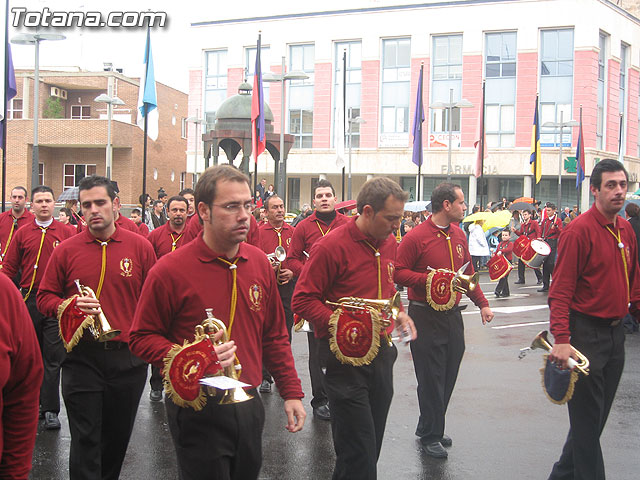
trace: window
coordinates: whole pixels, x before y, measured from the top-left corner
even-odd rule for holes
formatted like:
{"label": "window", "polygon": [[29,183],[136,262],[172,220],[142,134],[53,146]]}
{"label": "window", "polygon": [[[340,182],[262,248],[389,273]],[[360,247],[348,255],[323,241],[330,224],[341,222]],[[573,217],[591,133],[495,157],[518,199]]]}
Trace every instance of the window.
{"label": "window", "polygon": [[9,104],[7,113],[9,119],[23,119],[23,99],[13,98]]}
{"label": "window", "polygon": [[626,83],[627,63],[627,59],[628,45],[621,43],[620,56],[620,74],[619,85],[620,91],[619,102],[619,112],[623,115],[626,111]]}
{"label": "window", "polygon": [[523,178],[499,178],[499,193],[498,198],[500,199],[505,198],[509,201],[522,196],[523,192],[524,184]]}
{"label": "window", "polygon": [[[246,59],[245,70],[247,73],[247,82],[253,86],[257,47],[246,48],[245,61]],[[261,64],[262,74],[270,70],[270,47],[261,46]],[[270,97],[270,82],[263,82],[263,86],[264,102],[268,104]]]}
{"label": "window", "polygon": [[294,143],[293,148],[311,148],[313,135],[313,108],[315,52],[313,43],[306,45],[291,45],[290,50],[289,71],[304,71],[310,78],[303,80],[291,80],[288,93],[289,97],[289,128],[290,134],[294,135]]}
{"label": "window", "polygon": [[87,176],[96,175],[96,165],[74,164],[64,164],[63,191],[67,190],[78,185],[81,180]]}
{"label": "window", "polygon": [[[563,122],[571,120],[572,113],[573,63],[573,29],[541,30],[540,81],[540,125],[549,122],[560,122],[561,112]],[[555,128],[547,128],[541,127],[541,146],[556,146],[558,140]],[[571,128],[566,128],[562,140],[564,146],[571,146]]]}
{"label": "window", "polygon": [[516,32],[503,32],[499,33],[487,33],[485,39],[485,131],[488,148],[496,148],[503,147],[507,148],[515,146],[515,109],[516,87]]}
{"label": "window", "polygon": [[198,174],[196,173],[192,173],[192,188],[196,189],[195,188],[198,181]]}
{"label": "window", "polygon": [[187,133],[188,127],[187,120],[186,118],[182,118],[181,121],[181,138],[186,139],[187,137]]}
{"label": "window", "polygon": [[300,209],[300,178],[288,177],[287,181],[288,181],[287,195],[288,205],[287,211],[294,211]]}
{"label": "window", "polygon": [[[439,102],[450,103],[451,101],[456,102],[461,99],[462,80],[462,35],[435,36],[433,39],[432,96],[432,103]],[[448,109],[431,109],[431,132],[441,134],[449,131],[448,118]],[[457,138],[452,139],[459,147],[460,117],[460,108],[452,108],[451,113],[451,130],[457,134]],[[448,141],[448,136],[444,135],[438,140],[445,145]]]}
{"label": "window", "polygon": [[179,191],[181,191],[185,189],[186,177],[186,172],[181,172],[179,182]]}
{"label": "window", "polygon": [[[408,141],[409,122],[410,86],[411,71],[410,66],[410,39],[406,38],[383,40],[382,86],[381,107],[380,146],[406,146]],[[399,136],[396,134],[404,134]]]}
{"label": "window", "polygon": [[215,122],[215,113],[219,106],[227,97],[227,50],[219,50],[217,51],[210,51],[206,52],[205,63],[205,85],[204,100],[205,116],[207,124],[207,131],[213,129]]}
{"label": "window", "polygon": [[91,113],[90,106],[76,105],[71,105],[71,119],[91,119]]}
{"label": "window", "polygon": [[44,170],[44,165],[43,163],[39,163],[38,166],[38,177],[39,185],[45,185]]}
{"label": "window", "polygon": [[[345,116],[347,122],[349,118],[354,119],[360,115],[361,95],[361,42],[343,42],[335,44],[334,95],[334,101],[333,105],[334,111],[334,143],[335,145],[336,120],[337,118],[336,107],[338,99],[338,95],[342,95],[342,91],[338,89],[339,83],[338,74],[342,75],[343,55],[346,49],[346,101],[345,106],[347,112]],[[360,124],[356,123],[351,123],[351,139],[353,148],[358,148],[360,144]],[[345,124],[345,134],[348,135],[349,129],[349,123]],[[348,137],[344,144],[348,146]],[[349,117],[349,111],[351,111],[351,117]]]}
{"label": "window", "polygon": [[605,92],[605,86],[606,78],[605,74],[606,56],[606,49],[608,37],[605,33],[600,32],[599,37],[598,75],[597,96],[597,107],[596,130],[596,148],[603,149],[604,145],[604,126]]}

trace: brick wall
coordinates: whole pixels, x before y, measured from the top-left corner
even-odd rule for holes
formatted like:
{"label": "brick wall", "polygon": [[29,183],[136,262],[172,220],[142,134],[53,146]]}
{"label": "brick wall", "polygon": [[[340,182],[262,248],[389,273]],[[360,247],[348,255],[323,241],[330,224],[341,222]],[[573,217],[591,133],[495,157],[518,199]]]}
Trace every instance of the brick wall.
{"label": "brick wall", "polygon": [[[322,86],[321,88],[314,88],[313,121],[313,148],[329,148],[331,144],[330,140],[332,108],[332,91],[335,96],[335,94],[332,82],[332,67],[331,63],[315,63],[315,84]],[[325,87],[330,85],[330,89]]]}
{"label": "brick wall", "polygon": [[535,103],[538,81],[538,56],[536,52],[518,54],[517,72],[516,119],[516,147],[531,147],[531,134],[534,115]]}
{"label": "brick wall", "polygon": [[607,118],[606,127],[606,150],[613,152],[618,152],[620,123],[619,108],[619,84],[620,62],[615,59],[610,59],[608,65],[608,77],[606,85],[607,89],[607,100],[606,114]]}
{"label": "brick wall", "polygon": [[639,132],[638,117],[638,104],[640,73],[634,69],[628,69],[628,93],[626,129],[626,148],[625,150],[627,155],[638,156],[638,136]]}
{"label": "brick wall", "polygon": [[[598,67],[598,52],[592,51],[576,51],[574,59],[574,90],[573,117],[576,121],[580,121],[580,105],[582,105],[583,133],[584,144],[586,148],[595,148],[596,142],[597,109]],[[578,131],[575,129],[574,143],[577,143],[578,135]]]}

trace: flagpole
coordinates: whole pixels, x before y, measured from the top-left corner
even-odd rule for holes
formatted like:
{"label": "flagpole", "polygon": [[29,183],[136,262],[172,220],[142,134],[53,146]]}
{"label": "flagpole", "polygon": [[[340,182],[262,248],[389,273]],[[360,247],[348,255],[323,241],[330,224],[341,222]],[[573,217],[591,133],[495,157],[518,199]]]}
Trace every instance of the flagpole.
{"label": "flagpole", "polygon": [[[421,173],[421,167],[423,159],[422,146],[422,129],[421,126],[419,130],[420,134],[420,147],[421,151],[420,156],[420,161],[418,165],[418,172],[416,194],[416,201],[421,201],[421,186],[422,182]],[[423,89],[422,90],[423,82],[423,70],[425,64],[421,63],[419,82],[418,88],[420,93],[419,103],[419,107],[422,111],[423,107],[423,95],[422,97]],[[415,118],[422,118],[423,111],[416,113],[416,117],[419,113],[420,117]]]}
{"label": "flagpole", "polygon": [[[143,159],[142,186],[142,198],[144,202],[142,206],[142,223],[146,222],[146,195],[147,159],[148,131],[148,107],[147,103],[143,102],[144,124]],[[146,88],[149,60],[150,36],[150,25],[147,26],[147,38],[145,50],[145,65],[146,71],[144,72],[145,84],[145,88]]]}
{"label": "flagpole", "polygon": [[[580,211],[581,207],[581,190],[582,182],[580,182],[580,185],[578,189],[577,187],[577,199],[578,211]],[[580,104],[579,112],[580,118],[580,135],[582,132],[582,104]],[[579,138],[582,143],[582,150],[584,150],[583,141],[584,143],[584,138]],[[584,182],[584,177],[586,177],[586,175],[584,171],[582,171],[583,176],[583,180]],[[577,158],[577,162],[580,162],[580,158]],[[586,161],[583,159],[585,166],[586,168]],[[577,171],[580,167],[578,164],[577,166]]]}
{"label": "flagpole", "polygon": [[484,173],[484,159],[485,137],[485,120],[484,116],[485,110],[485,85],[487,81],[483,80],[482,85],[482,96],[481,113],[480,138],[480,161],[481,159],[480,168],[480,184],[481,188],[480,201],[480,211],[484,210],[483,206],[484,188],[483,179]]}
{"label": "flagpole", "polygon": [[[351,146],[352,138],[351,130],[352,126],[352,119],[350,118],[347,120],[346,113],[347,112],[346,105],[346,48],[343,52],[343,67],[342,71],[343,77],[343,93],[342,91],[343,99],[342,105],[343,111],[343,126],[342,131],[343,137],[342,142],[344,146],[344,136],[346,132],[346,126],[345,128],[346,121],[350,122],[349,123],[349,153],[351,152],[352,144]],[[345,201],[345,185],[346,169],[346,165],[343,165],[342,170],[342,201]],[[351,163],[349,166],[349,192],[351,195]],[[350,114],[351,117],[351,110],[349,110]]]}
{"label": "flagpole", "polygon": [[4,50],[5,54],[4,69],[4,81],[3,118],[4,126],[2,134],[2,187],[1,191],[2,205],[1,211],[5,213],[6,187],[6,164],[7,136],[8,123],[7,118],[7,102],[6,100],[8,88],[8,74],[9,66],[8,49],[9,51],[8,42],[9,3],[9,0],[6,0],[5,5],[5,25]]}

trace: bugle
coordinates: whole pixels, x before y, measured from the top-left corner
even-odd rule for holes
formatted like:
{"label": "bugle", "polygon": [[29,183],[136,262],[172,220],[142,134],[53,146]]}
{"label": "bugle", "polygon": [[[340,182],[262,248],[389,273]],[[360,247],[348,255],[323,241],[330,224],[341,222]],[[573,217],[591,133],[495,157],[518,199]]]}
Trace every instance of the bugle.
{"label": "bugle", "polygon": [[[113,329],[109,323],[101,308],[98,308],[99,314],[91,316],[93,320],[91,324],[88,327],[90,332],[98,342],[105,342],[110,340],[120,334],[121,330]],[[76,285],[81,296],[89,297],[97,299],[94,291],[89,286],[81,285],[79,279],[75,279],[74,282]]]}
{"label": "bugle", "polygon": [[281,246],[277,246],[274,252],[266,255],[272,265],[276,266],[281,264],[281,263],[285,261],[286,257],[286,250]]}
{"label": "bugle", "polygon": [[[522,359],[528,351],[536,349],[543,349],[550,353],[552,349],[552,345],[548,342],[548,333],[546,330],[538,333],[532,342],[530,347],[526,347],[520,350],[519,359]],[[572,346],[573,353],[578,357],[578,361],[571,357],[568,360],[568,365],[570,369],[576,369],[584,375],[589,375],[589,359]]]}

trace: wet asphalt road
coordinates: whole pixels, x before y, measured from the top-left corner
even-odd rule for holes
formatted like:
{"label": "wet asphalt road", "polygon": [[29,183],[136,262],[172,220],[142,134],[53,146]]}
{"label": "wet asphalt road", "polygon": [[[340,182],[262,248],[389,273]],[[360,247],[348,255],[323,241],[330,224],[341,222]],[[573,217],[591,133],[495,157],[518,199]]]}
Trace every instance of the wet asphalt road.
{"label": "wet asphalt road", "polygon": [[[378,478],[383,479],[424,479],[447,480],[486,479],[546,479],[561,450],[568,428],[566,406],[554,406],[545,397],[540,386],[541,351],[534,351],[522,360],[517,359],[519,349],[530,344],[537,332],[547,328],[548,316],[545,294],[535,292],[538,287],[531,284],[516,289],[512,272],[510,299],[496,299],[492,293],[495,287],[484,274],[480,282],[497,316],[491,325],[482,327],[478,310],[471,304],[463,314],[466,332],[466,352],[447,416],[446,431],[454,440],[447,460],[434,459],[423,454],[414,434],[418,413],[415,379],[410,351],[407,347],[400,347],[394,373],[395,393],[387,425],[382,452],[378,464]],[[309,415],[304,430],[296,434],[286,433],[282,401],[275,391],[263,396],[267,417],[263,439],[263,466],[260,479],[331,479],[334,460],[330,423],[312,419],[309,397],[304,400]],[[617,480],[637,479],[640,474],[640,334],[626,335],[626,366],[608,422],[602,437],[602,444],[608,478]],[[165,417],[163,404],[150,402],[147,389],[142,396],[133,434],[121,475],[122,480],[177,479],[175,456]],[[33,479],[66,479],[70,436],[65,411],[61,413],[62,429],[56,433],[39,428],[34,456]],[[297,367],[305,392],[310,391],[307,363],[307,344],[303,334],[294,334],[293,349]],[[533,282],[529,271],[527,281]]]}

